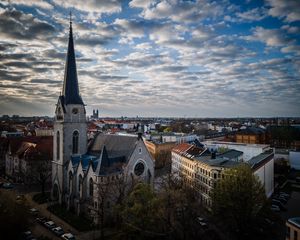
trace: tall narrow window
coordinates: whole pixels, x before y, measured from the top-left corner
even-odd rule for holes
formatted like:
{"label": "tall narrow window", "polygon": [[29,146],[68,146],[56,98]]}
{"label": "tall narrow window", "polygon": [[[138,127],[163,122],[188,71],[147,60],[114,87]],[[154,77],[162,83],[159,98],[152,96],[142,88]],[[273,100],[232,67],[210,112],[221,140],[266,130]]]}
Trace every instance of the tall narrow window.
{"label": "tall narrow window", "polygon": [[78,131],[74,131],[73,134],[73,139],[72,152],[73,154],[77,154],[78,152],[78,147],[79,137],[79,133]]}
{"label": "tall narrow window", "polygon": [[82,197],[83,188],[82,190],[83,187],[83,178],[81,174],[79,175],[78,184],[78,192],[81,199]]}
{"label": "tall narrow window", "polygon": [[56,152],[57,150],[56,155],[58,161],[60,158],[60,133],[61,132],[57,131],[56,140]]}
{"label": "tall narrow window", "polygon": [[72,187],[73,183],[72,185],[73,178],[73,174],[70,170],[69,175],[69,190],[70,194],[72,191]]}
{"label": "tall narrow window", "polygon": [[89,195],[92,196],[93,196],[93,190],[94,192],[93,185],[93,180],[94,179],[90,178],[89,185]]}

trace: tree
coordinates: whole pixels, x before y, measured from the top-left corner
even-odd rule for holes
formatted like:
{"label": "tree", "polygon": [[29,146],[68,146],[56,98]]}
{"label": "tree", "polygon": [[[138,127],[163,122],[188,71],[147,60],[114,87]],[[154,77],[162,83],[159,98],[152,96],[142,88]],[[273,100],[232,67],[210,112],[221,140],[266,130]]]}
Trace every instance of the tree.
{"label": "tree", "polygon": [[257,222],[260,217],[267,202],[264,189],[257,176],[254,175],[249,165],[245,164],[241,164],[236,167],[224,171],[223,176],[218,182],[212,193],[212,206],[213,214],[219,219],[221,219],[223,225],[224,225],[234,233],[236,233],[239,238],[245,239],[249,238],[254,231]]}
{"label": "tree", "polygon": [[31,182],[32,182],[36,183],[40,185],[41,189],[42,196],[46,195],[45,194],[45,190],[47,182],[49,179],[51,175],[51,160],[47,154],[42,152],[37,152],[34,156],[31,162],[31,166],[28,170],[31,172],[26,175],[31,177]]}
{"label": "tree", "polygon": [[15,195],[8,192],[0,192],[0,234],[4,239],[13,240],[17,239],[21,239],[22,235],[22,231],[23,232],[28,229],[29,223],[28,219],[29,221],[28,211],[26,207],[25,208],[23,204],[15,203],[17,202],[13,199]]}
{"label": "tree", "polygon": [[159,187],[156,191],[148,184],[141,183],[137,184],[125,200],[123,206],[121,207],[122,217],[122,229],[124,236],[121,238],[134,239],[198,239],[204,231],[197,221],[201,208],[195,191],[181,180],[177,178],[174,175],[170,174],[163,178]]}

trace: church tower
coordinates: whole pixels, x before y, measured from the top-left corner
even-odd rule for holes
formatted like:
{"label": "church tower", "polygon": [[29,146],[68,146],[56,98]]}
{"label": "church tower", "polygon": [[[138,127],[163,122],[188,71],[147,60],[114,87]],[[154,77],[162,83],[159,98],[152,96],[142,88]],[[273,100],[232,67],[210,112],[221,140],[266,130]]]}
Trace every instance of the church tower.
{"label": "church tower", "polygon": [[65,196],[67,189],[66,183],[67,179],[66,165],[70,161],[72,156],[85,154],[87,150],[87,127],[85,106],[79,93],[74,46],[72,28],[72,22],[70,18],[70,24],[68,48],[66,59],[63,88],[62,94],[59,97],[56,105],[54,126],[53,145],[52,177],[52,199],[57,200],[61,203],[66,201]]}

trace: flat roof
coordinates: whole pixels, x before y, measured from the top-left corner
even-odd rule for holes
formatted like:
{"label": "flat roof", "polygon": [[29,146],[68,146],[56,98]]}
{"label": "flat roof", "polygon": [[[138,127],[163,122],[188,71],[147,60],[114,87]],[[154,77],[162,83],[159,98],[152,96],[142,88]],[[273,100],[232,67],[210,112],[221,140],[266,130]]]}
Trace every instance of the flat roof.
{"label": "flat roof", "polygon": [[290,218],[289,217],[288,222],[298,227],[299,229],[300,227],[300,217],[296,217],[294,218]]}
{"label": "flat roof", "polygon": [[227,160],[222,158],[211,159],[211,156],[201,156],[192,158],[204,164],[206,164],[210,166],[221,167],[229,168],[232,167],[236,166],[240,164],[240,162],[235,161],[231,160]]}
{"label": "flat roof", "polygon": [[270,145],[266,144],[250,144],[242,143],[232,142],[216,141],[204,141],[201,143],[208,144],[219,144],[230,145],[245,146],[250,147],[263,148],[270,147]]}

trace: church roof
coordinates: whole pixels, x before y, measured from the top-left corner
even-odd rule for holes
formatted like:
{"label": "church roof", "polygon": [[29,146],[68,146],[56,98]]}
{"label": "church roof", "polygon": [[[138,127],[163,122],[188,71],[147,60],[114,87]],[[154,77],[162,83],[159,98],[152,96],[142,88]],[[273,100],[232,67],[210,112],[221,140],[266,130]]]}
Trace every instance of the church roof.
{"label": "church roof", "polygon": [[66,104],[83,104],[82,98],[81,97],[79,93],[79,89],[77,76],[76,63],[74,48],[73,36],[72,31],[72,22],[70,22],[70,28],[69,37],[68,50],[66,60],[65,71],[62,97],[63,97],[65,105]]}
{"label": "church roof", "polygon": [[97,154],[101,153],[103,147],[105,146],[105,150],[106,150],[109,157],[112,158],[123,156],[125,157],[126,161],[128,161],[130,157],[138,142],[138,138],[137,137],[129,136],[113,135],[107,134],[100,134],[96,136],[94,140],[91,144],[89,148],[89,153],[93,155],[99,153]]}

